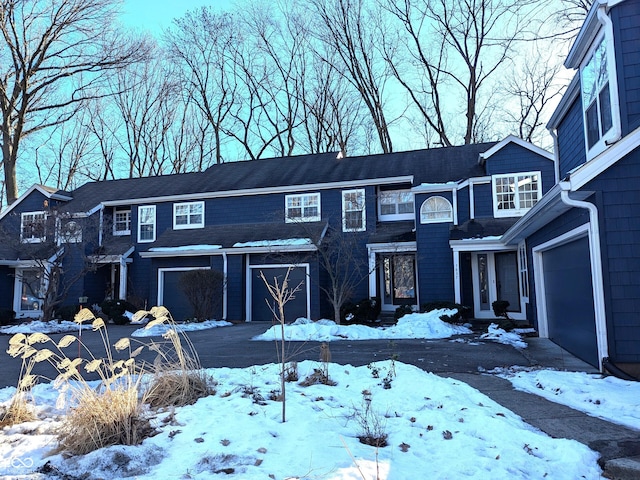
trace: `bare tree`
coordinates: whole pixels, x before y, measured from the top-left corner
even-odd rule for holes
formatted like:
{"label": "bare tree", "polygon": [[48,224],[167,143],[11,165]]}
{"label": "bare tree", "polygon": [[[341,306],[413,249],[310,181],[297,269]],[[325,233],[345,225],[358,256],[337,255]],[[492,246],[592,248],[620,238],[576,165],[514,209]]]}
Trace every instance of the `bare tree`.
{"label": "bare tree", "polygon": [[546,119],[545,113],[551,101],[562,93],[562,87],[556,79],[562,65],[551,63],[539,50],[529,54],[530,60],[515,66],[511,73],[506,80],[506,94],[516,102],[515,108],[503,108],[502,111],[506,118],[507,125],[514,129],[519,137],[527,141],[542,144],[541,134],[544,130]]}
{"label": "bare tree", "polygon": [[21,140],[39,130],[63,123],[74,116],[80,104],[87,99],[102,96],[105,77],[111,71],[137,61],[146,55],[146,47],[143,41],[131,41],[127,36],[115,30],[114,23],[117,2],[113,0],[54,0],[45,2],[36,0],[2,0],[0,7],[0,103],[3,161],[7,202],[12,203],[18,196],[16,168]]}
{"label": "bare tree", "polygon": [[[460,142],[466,144],[476,141],[475,132],[485,100],[482,93],[491,83],[514,50],[515,42],[522,37],[522,24],[529,7],[536,0],[513,0],[505,2],[497,0],[471,0],[464,2],[441,0],[422,2],[386,0],[383,6],[401,23],[403,34],[384,36],[385,56],[396,78],[404,88],[429,127],[435,132],[439,145],[450,146]],[[454,119],[461,114],[464,119],[461,129]],[[397,52],[403,52],[408,58],[401,59]],[[397,49],[398,42],[407,48]]]}
{"label": "bare tree", "polygon": [[[92,217],[74,215],[45,205],[45,214],[33,218],[30,222],[21,221],[20,215],[12,215],[5,219],[3,227],[0,231],[0,240],[7,250],[15,252],[15,256],[30,266],[27,271],[35,273],[29,277],[24,276],[20,279],[23,286],[23,302],[33,302],[35,307],[42,310],[42,320],[48,321],[54,318],[55,310],[66,300],[74,286],[88,273],[96,270],[102,257],[96,244],[100,223],[96,215]],[[65,268],[72,262],[75,268]]]}
{"label": "bare tree", "polygon": [[223,140],[226,135],[225,125],[232,108],[237,104],[238,78],[235,71],[236,57],[242,48],[243,34],[234,15],[228,14],[217,14],[210,8],[204,7],[175,20],[172,28],[165,33],[164,39],[170,60],[178,67],[179,77],[186,87],[186,99],[193,104],[209,125],[200,124],[200,132],[204,133],[210,129],[213,136],[213,148],[216,164],[224,161],[222,149]]}
{"label": "bare tree", "polygon": [[[365,0],[308,0],[318,20],[316,34],[326,50],[317,52],[320,56],[349,81],[359,94],[365,104],[374,125],[380,147],[383,153],[393,152],[393,148],[385,102],[385,87],[390,75],[388,68],[381,55],[379,46],[384,35],[386,26],[382,24],[378,12],[367,8],[368,4]],[[337,58],[340,63],[334,63]]]}

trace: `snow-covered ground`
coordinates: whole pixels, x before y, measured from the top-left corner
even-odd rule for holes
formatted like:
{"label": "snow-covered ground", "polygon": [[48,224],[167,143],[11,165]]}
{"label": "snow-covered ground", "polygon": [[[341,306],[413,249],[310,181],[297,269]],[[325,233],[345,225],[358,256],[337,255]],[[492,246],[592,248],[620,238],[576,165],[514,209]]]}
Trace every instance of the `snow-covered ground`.
{"label": "snow-covered ground", "polygon": [[[194,405],[175,409],[173,419],[168,412],[154,414],[154,422],[159,434],[134,447],[114,446],[79,457],[46,456],[55,444],[54,429],[64,418],[55,406],[58,394],[50,384],[36,386],[34,394],[40,420],[5,429],[0,439],[0,475],[7,477],[30,473],[50,460],[52,466],[69,475],[85,478],[210,478],[216,472],[234,473],[224,478],[263,479],[404,479],[413,478],[446,479],[547,478],[572,480],[601,478],[596,453],[576,441],[551,438],[528,425],[511,412],[464,383],[425,372],[416,367],[396,362],[385,361],[370,366],[328,365],[329,377],[338,384],[303,387],[297,382],[287,384],[286,422],[282,423],[282,402],[270,399],[279,388],[278,366],[273,364],[242,369],[219,368],[208,370],[218,383],[216,395],[201,399]],[[368,403],[371,413],[367,420],[372,427],[378,421],[381,432],[388,435],[388,447],[378,448],[361,444],[357,438],[364,430],[358,419],[366,414]],[[301,381],[320,366],[317,362],[305,361],[297,366]],[[12,391],[4,388],[0,393],[0,400],[8,401]]]}
{"label": "snow-covered ground", "polygon": [[25,322],[18,325],[10,325],[0,327],[0,334],[13,335],[19,333],[27,334],[39,332],[42,333],[71,333],[78,332],[81,328],[85,330],[92,328],[90,324],[84,324],[80,326],[78,323],[67,321],[58,321],[56,320],[45,322],[38,320],[32,320],[34,321]]}
{"label": "snow-covered ground", "polygon": [[[198,331],[222,327],[230,326],[234,325],[232,323],[225,321],[211,320],[207,320],[203,322],[193,322],[176,325],[176,330],[180,332],[187,332]],[[134,337],[145,337],[162,336],[170,327],[166,324],[160,324],[147,328],[139,328],[130,334]]]}
{"label": "snow-covered ground", "polygon": [[[61,455],[46,456],[55,445],[54,429],[64,420],[64,412],[56,407],[58,393],[50,383],[37,385],[33,391],[38,421],[5,428],[0,435],[0,475],[4,478],[51,478],[32,474],[46,462],[65,474],[85,478],[210,478],[219,471],[226,478],[251,479],[405,479],[409,478],[454,479],[602,478],[596,453],[576,441],[550,438],[486,396],[462,382],[437,376],[410,365],[388,360],[360,367],[332,364],[328,366],[329,377],[337,384],[304,387],[297,382],[287,383],[286,422],[282,422],[282,403],[274,398],[279,392],[279,365],[269,364],[240,369],[220,368],[206,370],[217,381],[216,394],[199,400],[195,405],[177,408],[173,416],[166,412],[150,413],[159,433],[135,447],[114,446],[83,456],[67,458]],[[510,379],[516,388],[535,393],[593,415],[640,429],[640,384],[580,373],[545,370],[527,370],[515,368],[490,372]],[[465,332],[459,327],[443,324],[436,315],[416,314],[385,330],[359,326],[338,326],[329,322],[299,321],[285,328],[286,336],[293,340],[328,340],[386,338],[443,338]],[[365,422],[372,426],[378,421],[380,430],[388,436],[388,446],[378,449],[358,442]],[[517,346],[521,338],[493,328],[483,341],[499,341]],[[318,362],[306,361],[298,365],[300,381],[323,366]],[[0,404],[8,405],[15,388],[0,389]],[[262,336],[272,340],[278,331],[267,330]],[[369,406],[370,415],[363,420]]]}

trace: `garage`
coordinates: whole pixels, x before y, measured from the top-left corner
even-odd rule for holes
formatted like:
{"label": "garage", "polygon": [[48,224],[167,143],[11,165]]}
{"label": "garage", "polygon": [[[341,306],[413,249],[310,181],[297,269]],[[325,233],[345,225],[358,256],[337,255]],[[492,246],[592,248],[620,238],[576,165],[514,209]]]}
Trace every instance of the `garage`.
{"label": "garage", "polygon": [[589,245],[589,238],[585,236],[554,247],[542,252],[542,258],[545,306],[549,338],[576,356],[597,367],[599,363],[598,354]]}
{"label": "garage", "polygon": [[250,267],[250,295],[251,321],[274,321],[274,316],[269,307],[277,307],[264,282],[260,276],[262,272],[269,283],[273,284],[276,278],[281,285],[290,267],[289,284],[290,288],[300,287],[294,298],[285,305],[285,318],[287,322],[292,322],[301,317],[309,318],[309,298],[307,276],[308,278],[308,265],[284,266],[259,265]]}
{"label": "garage", "polygon": [[182,269],[159,269],[159,287],[158,303],[166,307],[172,315],[176,321],[181,321],[194,317],[193,309],[186,296],[180,286],[180,277],[188,270]]}

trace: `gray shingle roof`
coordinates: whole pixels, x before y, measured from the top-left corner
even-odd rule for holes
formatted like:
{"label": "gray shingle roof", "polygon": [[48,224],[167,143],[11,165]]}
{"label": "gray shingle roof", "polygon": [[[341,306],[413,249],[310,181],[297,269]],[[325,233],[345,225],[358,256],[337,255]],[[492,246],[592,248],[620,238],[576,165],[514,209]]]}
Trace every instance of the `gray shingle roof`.
{"label": "gray shingle roof", "polygon": [[492,147],[495,143],[480,144],[373,155],[337,159],[336,153],[328,153],[227,163],[213,166],[203,172],[87,183],[72,192],[74,199],[68,205],[69,211],[87,211],[102,202],[113,202],[154,197],[279,187],[283,186],[317,184],[414,175],[414,186],[423,183],[441,183],[484,175],[484,170],[478,163],[478,155]]}

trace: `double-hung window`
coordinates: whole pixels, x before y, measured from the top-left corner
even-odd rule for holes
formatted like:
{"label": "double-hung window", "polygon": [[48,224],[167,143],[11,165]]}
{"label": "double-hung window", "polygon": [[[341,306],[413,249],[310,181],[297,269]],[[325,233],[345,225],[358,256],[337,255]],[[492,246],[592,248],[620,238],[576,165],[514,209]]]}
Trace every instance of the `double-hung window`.
{"label": "double-hung window", "polygon": [[366,231],[366,222],[365,189],[357,189],[355,190],[350,190],[342,191],[342,215],[343,231],[348,232]]}
{"label": "double-hung window", "polygon": [[602,151],[605,147],[603,137],[612,128],[614,121],[614,113],[612,109],[612,94],[617,96],[617,92],[610,91],[610,75],[616,72],[609,72],[606,36],[602,35],[600,40],[596,42],[593,50],[587,58],[580,71],[582,101],[587,149],[591,157]]}
{"label": "double-hung window", "polygon": [[410,220],[414,218],[414,200],[412,192],[409,190],[391,190],[389,191],[380,191],[378,196],[379,208],[379,216],[380,220]]}
{"label": "double-hung window", "polygon": [[507,217],[522,216],[532,207],[536,204],[541,196],[540,172],[528,172],[526,173],[504,175],[495,175],[492,177],[493,189],[494,217]]}
{"label": "double-hung window", "polygon": [[204,228],[204,204],[203,200],[198,202],[182,203],[177,203],[173,205],[173,229],[181,229]]}
{"label": "double-hung window", "polygon": [[131,209],[124,210],[120,210],[116,209],[114,212],[113,221],[113,235],[119,236],[120,235],[131,235]]}
{"label": "double-hung window", "polygon": [[320,193],[312,193],[308,194],[303,194],[285,195],[285,220],[287,223],[298,222],[309,222],[320,221],[321,217],[320,206]]}
{"label": "double-hung window", "polygon": [[152,205],[153,206],[138,206],[138,242],[143,243],[153,242],[156,238],[156,207]]}
{"label": "double-hung window", "polygon": [[46,213],[43,211],[39,211],[35,212],[25,212],[21,214],[21,241],[25,243],[38,243],[43,242],[46,238]]}

